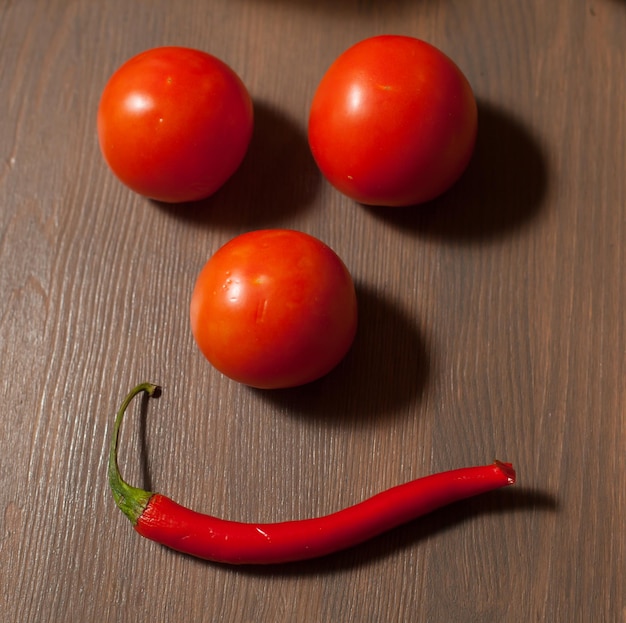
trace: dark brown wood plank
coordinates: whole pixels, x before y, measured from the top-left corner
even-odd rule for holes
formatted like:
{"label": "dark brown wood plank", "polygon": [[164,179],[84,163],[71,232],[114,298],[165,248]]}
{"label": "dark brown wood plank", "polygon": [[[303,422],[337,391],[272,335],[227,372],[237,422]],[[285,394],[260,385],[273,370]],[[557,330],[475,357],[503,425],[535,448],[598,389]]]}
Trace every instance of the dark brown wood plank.
{"label": "dark brown wood plank", "polygon": [[[200,0],[95,3],[84,0],[3,0],[0,13],[0,396],[5,412],[0,421],[0,605],[3,621],[359,621],[625,621],[626,605],[625,383],[626,109],[626,5],[620,0],[505,3],[492,1]],[[465,176],[447,195],[422,208],[395,211],[360,207],[337,193],[320,177],[307,148],[306,125],[309,103],[324,70],[340,52],[361,38],[386,31],[428,39],[459,62],[479,100],[480,128],[476,154]],[[188,325],[189,297],[197,272],[213,251],[241,231],[274,226],[302,229],[328,242],[346,262],[359,286],[360,328],[353,350],[335,372],[314,385],[284,392],[260,392],[237,385],[210,368],[194,345]],[[256,133],[243,166],[219,193],[199,205],[166,209],[133,194],[113,179],[98,151],[94,120],[101,90],[116,66],[142,49],[165,44],[197,46],[222,58],[240,74],[255,99]],[[328,513],[398,483],[431,472],[500,458],[514,462],[520,478],[515,488],[450,507],[350,551],[318,561],[265,569],[234,569],[193,560],[141,539],[114,506],[106,484],[106,461],[113,414],[129,387],[146,378],[163,384],[164,394],[143,411],[136,405],[124,431],[120,461],[127,479],[161,491],[194,508],[235,519],[272,521]]]}

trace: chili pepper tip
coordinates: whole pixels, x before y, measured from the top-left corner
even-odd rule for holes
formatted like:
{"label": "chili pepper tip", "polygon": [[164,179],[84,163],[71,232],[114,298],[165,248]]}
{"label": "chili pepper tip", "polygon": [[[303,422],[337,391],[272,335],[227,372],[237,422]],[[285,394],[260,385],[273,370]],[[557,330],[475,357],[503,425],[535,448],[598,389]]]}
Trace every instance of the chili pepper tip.
{"label": "chili pepper tip", "polygon": [[503,473],[507,478],[508,484],[513,485],[516,481],[516,472],[513,467],[512,463],[504,462],[497,460],[495,460],[495,464]]}

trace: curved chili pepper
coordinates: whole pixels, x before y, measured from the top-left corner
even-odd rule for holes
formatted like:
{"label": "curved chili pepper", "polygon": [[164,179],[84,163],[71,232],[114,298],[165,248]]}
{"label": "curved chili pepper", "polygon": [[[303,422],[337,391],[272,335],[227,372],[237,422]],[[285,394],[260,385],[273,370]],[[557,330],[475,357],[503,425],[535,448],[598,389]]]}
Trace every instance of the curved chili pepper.
{"label": "curved chili pepper", "polygon": [[148,382],[134,388],[124,400],[116,417],[110,449],[108,472],[110,486],[117,505],[129,518],[137,532],[143,536],[178,551],[215,562],[234,564],[265,564],[298,561],[322,556],[357,545],[384,532],[450,503],[515,483],[516,475],[511,464],[497,461],[489,465],[452,470],[424,477],[389,489],[353,506],[322,517],[274,523],[243,523],[226,520],[193,511],[160,494],[146,491],[129,485],[121,477],[117,461],[117,450],[120,426],[125,412],[132,399],[141,392],[153,396],[159,387]]}

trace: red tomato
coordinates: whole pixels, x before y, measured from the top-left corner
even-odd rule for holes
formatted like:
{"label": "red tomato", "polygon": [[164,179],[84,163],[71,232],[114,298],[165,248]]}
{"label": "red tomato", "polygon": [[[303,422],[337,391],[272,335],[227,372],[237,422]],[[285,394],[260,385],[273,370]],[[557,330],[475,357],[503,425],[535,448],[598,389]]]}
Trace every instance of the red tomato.
{"label": "red tomato", "polygon": [[209,260],[199,274],[191,299],[191,326],[194,337],[202,352],[213,366],[232,379],[257,388],[283,388],[304,384],[323,376],[339,363],[351,346],[357,327],[357,304],[353,281],[344,263],[328,246],[310,235],[295,231],[278,229],[255,231],[238,236],[219,249]]}
{"label": "red tomato", "polygon": [[249,94],[239,77],[222,61],[202,51],[179,47],[162,47],[146,51],[130,59],[115,72],[104,89],[98,109],[98,133],[101,150],[109,166],[122,182],[138,193],[165,202],[179,202],[197,200],[211,195],[231,176],[241,163],[250,142],[253,124],[253,107]]}
{"label": "red tomato", "polygon": [[456,181],[467,166],[474,148],[477,129],[477,105],[470,85],[458,67],[438,49],[420,40],[409,37],[388,35],[366,39],[348,49],[331,65],[318,87],[311,105],[308,132],[311,151],[322,173],[340,192],[364,204],[398,206],[415,204],[431,200],[445,191]]}

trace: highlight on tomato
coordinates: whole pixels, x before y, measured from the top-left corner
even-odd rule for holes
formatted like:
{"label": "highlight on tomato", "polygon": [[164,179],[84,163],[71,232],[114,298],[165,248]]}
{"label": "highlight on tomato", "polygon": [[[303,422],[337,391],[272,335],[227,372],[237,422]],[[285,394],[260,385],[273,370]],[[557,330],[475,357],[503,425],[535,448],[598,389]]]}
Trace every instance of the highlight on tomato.
{"label": "highlight on tomato", "polygon": [[221,60],[205,52],[189,48],[170,46],[147,50],[128,60],[113,74],[104,88],[98,108],[97,123],[99,143],[104,158],[115,175],[125,184],[137,193],[160,201],[173,203],[199,200],[216,192],[239,167],[250,143],[253,126],[253,104],[247,89],[236,73]]}
{"label": "highlight on tomato", "polygon": [[332,249],[315,237],[302,232],[284,229],[254,231],[237,236],[219,249],[208,261],[199,274],[191,297],[190,316],[192,333],[201,351],[214,367],[228,377],[249,386],[266,389],[293,387],[311,382],[327,374],[343,359],[353,342],[357,326],[357,300],[352,278],[344,263]]}
{"label": "highlight on tomato", "polygon": [[349,48],[332,63],[318,86],[311,104],[308,128],[308,139],[313,156],[323,174],[340,192],[363,204],[387,206],[408,206],[432,200],[450,188],[467,167],[474,149],[477,131],[477,106],[471,86],[457,65],[441,51],[428,43],[408,36],[384,35],[366,39]]}

